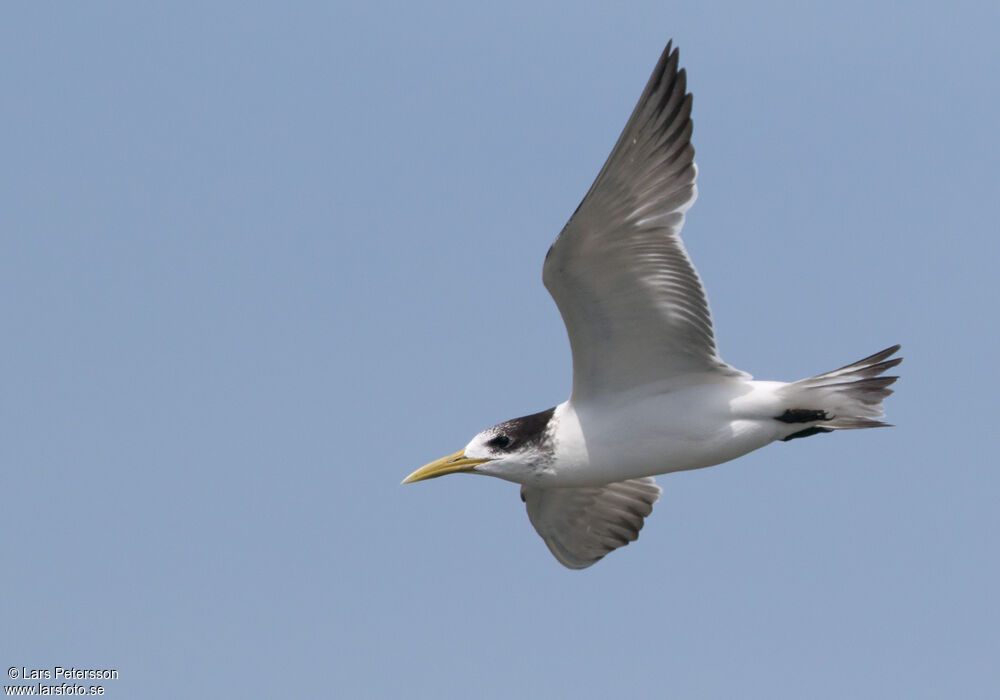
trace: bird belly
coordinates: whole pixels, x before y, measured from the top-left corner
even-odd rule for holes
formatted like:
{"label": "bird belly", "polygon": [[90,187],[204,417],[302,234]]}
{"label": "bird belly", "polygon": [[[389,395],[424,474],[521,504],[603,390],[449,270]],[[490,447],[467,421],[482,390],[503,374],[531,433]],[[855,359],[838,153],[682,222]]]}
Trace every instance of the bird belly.
{"label": "bird belly", "polygon": [[572,427],[577,436],[569,442],[577,446],[577,450],[559,450],[552,471],[560,486],[596,485],[621,480],[713,466],[736,458],[766,445],[780,437],[781,424],[773,419],[779,400],[776,393],[780,383],[740,380],[704,385],[610,405],[574,407],[561,418],[560,433],[568,422],[577,421]]}

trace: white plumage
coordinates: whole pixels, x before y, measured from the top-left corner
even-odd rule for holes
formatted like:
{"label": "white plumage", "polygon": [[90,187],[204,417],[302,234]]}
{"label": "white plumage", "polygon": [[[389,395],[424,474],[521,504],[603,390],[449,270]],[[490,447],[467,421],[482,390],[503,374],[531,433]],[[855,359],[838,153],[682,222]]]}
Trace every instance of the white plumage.
{"label": "white plumage", "polygon": [[505,422],[481,432],[462,450],[416,470],[404,483],[460,472],[480,473],[519,483],[529,518],[556,558],[568,568],[583,568],[636,538],[660,491],[651,476],[723,463],[771,443],[829,431],[882,426],[882,403],[896,377],[879,376],[902,360],[889,358],[899,349],[897,345],[840,369],[793,383],[757,380],[725,363],[717,352],[706,294],[679,236],[685,216],[697,197],[690,98],[676,51],[668,44],[627,124],[595,182],[546,255],[543,281],[557,303],[567,329],[573,356],[573,389],[569,400],[547,411]]}

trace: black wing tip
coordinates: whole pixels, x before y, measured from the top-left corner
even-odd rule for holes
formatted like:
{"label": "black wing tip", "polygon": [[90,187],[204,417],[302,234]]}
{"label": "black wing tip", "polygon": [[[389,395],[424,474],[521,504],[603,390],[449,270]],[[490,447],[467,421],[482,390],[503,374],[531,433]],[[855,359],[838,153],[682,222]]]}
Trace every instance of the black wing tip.
{"label": "black wing tip", "polygon": [[673,41],[671,38],[663,50],[651,75],[651,80],[680,72],[683,73],[683,68],[678,71],[679,59],[679,49],[673,45]]}
{"label": "black wing tip", "polygon": [[664,97],[668,99],[670,94],[680,92],[683,96],[690,106],[691,93],[687,92],[687,83],[686,68],[680,66],[679,53],[679,48],[672,45],[674,40],[669,40],[649,79],[646,90],[638,103],[641,104],[651,95],[666,83],[667,87]]}
{"label": "black wing tip", "polygon": [[680,67],[679,46],[675,45],[673,39],[669,39],[663,51],[660,61],[664,66],[669,63],[675,65],[675,71],[683,75],[685,71],[684,67]]}

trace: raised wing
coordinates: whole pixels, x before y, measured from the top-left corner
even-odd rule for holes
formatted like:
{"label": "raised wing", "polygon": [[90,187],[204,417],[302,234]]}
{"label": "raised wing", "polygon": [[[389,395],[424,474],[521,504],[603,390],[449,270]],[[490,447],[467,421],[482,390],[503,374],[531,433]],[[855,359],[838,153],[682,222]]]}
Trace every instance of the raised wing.
{"label": "raised wing", "polygon": [[649,383],[669,381],[682,375],[709,372],[744,375],[723,362],[717,354],[708,304],[699,278],[679,237],[686,213],[697,197],[691,118],[692,95],[686,93],[686,73],[678,68],[678,52],[668,44],[618,141],[591,188],[547,254],[542,279],[558,305],[568,331],[574,361],[573,398],[579,400],[623,391]]}
{"label": "raised wing", "polygon": [[559,562],[571,569],[583,569],[595,563],[608,553],[635,540],[661,491],[651,476],[594,487],[542,488],[522,487],[521,492],[530,521]]}

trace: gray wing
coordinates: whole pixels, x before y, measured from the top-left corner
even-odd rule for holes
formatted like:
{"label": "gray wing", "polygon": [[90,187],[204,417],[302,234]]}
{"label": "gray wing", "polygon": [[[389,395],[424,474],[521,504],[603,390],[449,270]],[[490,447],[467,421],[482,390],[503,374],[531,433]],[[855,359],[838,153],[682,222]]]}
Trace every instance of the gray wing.
{"label": "gray wing", "polygon": [[583,569],[595,563],[608,553],[635,540],[661,491],[651,476],[594,487],[532,488],[522,486],[521,493],[530,521],[559,562],[571,569]]}
{"label": "gray wing", "polygon": [[678,70],[678,52],[668,44],[618,141],[591,188],[547,254],[543,271],[544,283],[556,301],[568,331],[574,361],[573,399],[612,394],[653,382],[663,382],[682,375],[710,372],[746,376],[723,362],[717,353],[710,313],[701,281],[687,254],[679,235],[687,212],[697,197],[691,114],[692,96],[686,92],[685,70]]}

